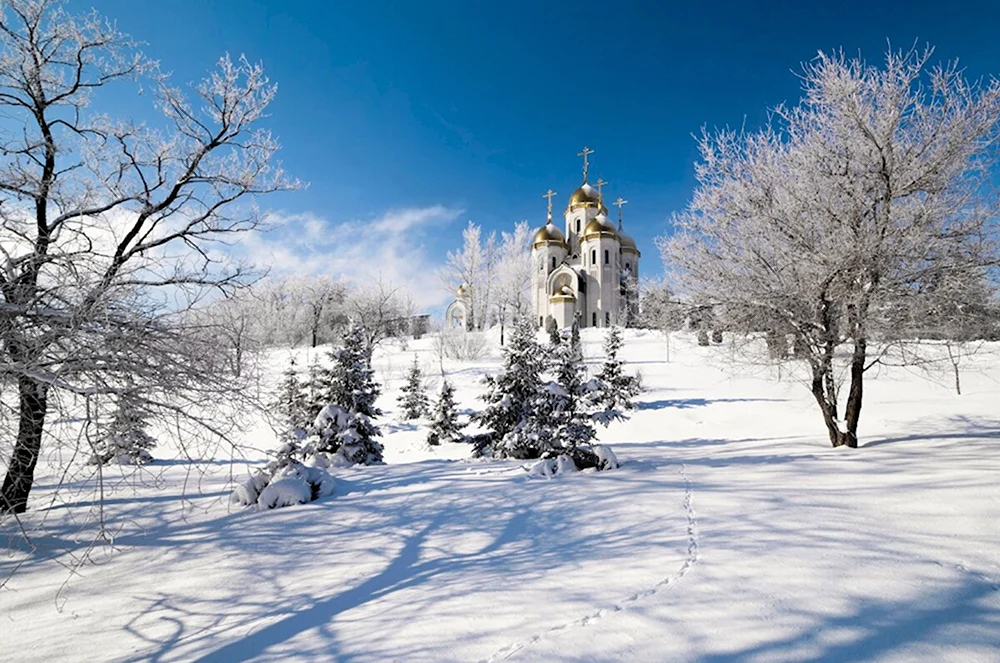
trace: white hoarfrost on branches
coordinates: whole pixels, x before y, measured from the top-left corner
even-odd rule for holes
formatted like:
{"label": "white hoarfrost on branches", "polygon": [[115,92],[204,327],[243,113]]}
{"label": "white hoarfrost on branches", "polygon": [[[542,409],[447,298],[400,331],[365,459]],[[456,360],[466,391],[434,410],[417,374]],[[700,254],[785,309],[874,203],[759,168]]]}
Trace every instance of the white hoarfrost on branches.
{"label": "white hoarfrost on branches", "polygon": [[530,262],[531,228],[525,220],[516,224],[513,233],[502,232],[499,239],[494,231],[483,240],[481,227],[470,221],[463,233],[463,245],[460,250],[449,254],[446,266],[442,272],[442,279],[446,288],[452,293],[459,285],[466,285],[466,294],[472,310],[472,329],[485,330],[497,323],[501,328],[501,343],[503,345],[505,328],[512,321],[527,314],[531,301],[530,292],[531,266]]}
{"label": "white hoarfrost on branches", "polygon": [[[277,92],[259,64],[224,56],[205,80],[184,91],[137,51],[133,42],[96,14],[72,15],[54,0],[13,0],[0,5],[0,103],[6,122],[18,128],[0,137],[0,227],[2,231],[0,270],[0,378],[18,391],[17,413],[0,421],[14,443],[2,448],[6,473],[0,493],[0,512],[19,513],[26,509],[51,411],[79,420],[78,407],[95,413],[94,401],[127,393],[136,395],[137,405],[152,419],[171,419],[162,429],[184,435],[189,445],[199,438],[224,438],[232,420],[220,412],[221,404],[242,398],[245,387],[212,334],[193,312],[208,294],[235,290],[253,278],[247,266],[222,259],[216,248],[259,226],[261,218],[253,201],[261,195],[298,187],[274,160],[279,144],[259,123]],[[160,116],[148,124],[96,114],[91,101],[106,88],[125,86],[139,79],[148,85]]]}
{"label": "white hoarfrost on branches", "polygon": [[[998,262],[997,226],[991,189],[1000,119],[1000,81],[968,82],[957,64],[930,65],[931,51],[889,52],[882,67],[838,54],[821,54],[803,68],[803,98],[797,106],[776,108],[769,125],[755,132],[724,130],[703,134],[696,172],[698,185],[689,209],[674,218],[675,234],[660,240],[660,248],[682,292],[711,307],[727,328],[746,334],[763,332],[773,358],[787,357],[788,348],[809,367],[809,387],[821,411],[832,445],[857,447],[865,372],[880,362],[897,336],[899,316],[948,284],[984,282]],[[841,401],[841,375],[848,377],[847,401]],[[953,307],[959,318],[973,312],[976,307]],[[841,366],[841,346],[847,345],[846,365]]]}

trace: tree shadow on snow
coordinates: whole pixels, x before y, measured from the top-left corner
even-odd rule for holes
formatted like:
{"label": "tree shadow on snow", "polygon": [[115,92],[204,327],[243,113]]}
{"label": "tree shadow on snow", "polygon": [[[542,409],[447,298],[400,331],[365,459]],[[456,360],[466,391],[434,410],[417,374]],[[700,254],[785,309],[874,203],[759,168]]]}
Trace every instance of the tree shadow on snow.
{"label": "tree shadow on snow", "polygon": [[964,416],[958,416],[947,419],[947,432],[928,431],[915,433],[908,435],[891,437],[869,441],[862,444],[861,447],[873,447],[904,442],[911,442],[924,440],[929,441],[939,440],[944,441],[984,439],[1000,439],[1000,421],[977,419]]}
{"label": "tree shadow on snow", "polygon": [[661,400],[640,402],[636,403],[636,410],[659,410],[672,408],[677,409],[685,409],[699,407],[703,407],[714,404],[727,403],[768,402],[785,402],[786,399],[758,398],[723,398],[717,399],[695,398],[689,398],[687,399],[665,399]]}
{"label": "tree shadow on snow", "polygon": [[[997,631],[1000,627],[1000,610],[996,601],[1000,596],[1000,586],[981,578],[969,575],[958,585],[915,600],[895,601],[865,599],[856,602],[848,614],[823,616],[810,628],[801,630],[789,637],[759,644],[736,651],[701,656],[698,663],[734,663],[747,660],[817,660],[847,663],[874,660],[913,647],[911,653],[918,656],[923,643],[931,643],[945,650],[958,644],[966,651],[973,647],[995,652]],[[859,636],[831,643],[825,635],[860,630]]]}

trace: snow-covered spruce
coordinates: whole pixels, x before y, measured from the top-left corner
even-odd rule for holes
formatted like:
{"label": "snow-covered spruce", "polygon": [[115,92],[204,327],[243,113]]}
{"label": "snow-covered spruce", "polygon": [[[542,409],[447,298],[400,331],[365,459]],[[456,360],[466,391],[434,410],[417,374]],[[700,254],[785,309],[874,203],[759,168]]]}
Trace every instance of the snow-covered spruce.
{"label": "snow-covered spruce", "polygon": [[611,469],[594,450],[593,445],[596,435],[594,422],[603,388],[597,379],[585,380],[585,368],[576,348],[571,343],[565,342],[553,348],[549,368],[550,380],[543,384],[537,415],[526,429],[531,430],[537,439],[541,441],[542,459],[556,459],[555,471],[565,471],[588,468]]}
{"label": "snow-covered spruce", "polygon": [[458,417],[454,395],[455,389],[448,381],[443,380],[440,394],[434,408],[432,421],[427,439],[428,445],[435,446],[443,443],[464,441],[464,436],[461,431],[461,427],[458,422]]}
{"label": "snow-covered spruce", "polygon": [[317,386],[320,402],[324,404],[314,420],[312,430],[314,434],[313,444],[314,452],[339,456],[348,463],[367,464],[383,462],[383,446],[376,438],[381,437],[381,431],[372,421],[382,413],[375,403],[380,391],[371,366],[372,348],[359,327],[352,323],[345,334],[343,346],[330,352],[332,367],[320,370],[321,384]]}
{"label": "snow-covered spruce", "polygon": [[538,408],[542,383],[542,373],[545,368],[544,353],[538,341],[535,326],[527,317],[515,320],[508,344],[503,349],[503,364],[497,376],[485,376],[486,391],[482,397],[486,404],[485,409],[474,416],[474,421],[488,432],[478,437],[473,454],[526,459],[539,457],[542,450],[530,436],[522,434],[523,430],[533,419]]}
{"label": "snow-covered spruce", "polygon": [[408,420],[417,419],[426,415],[429,410],[429,401],[422,380],[422,375],[416,355],[407,376],[406,382],[401,388],[401,393],[398,399],[402,412],[403,419]]}
{"label": "snow-covered spruce", "polygon": [[523,459],[539,458],[556,461],[551,470],[556,473],[559,467],[610,469],[617,466],[617,462],[606,462],[607,456],[599,456],[592,447],[596,435],[594,424],[597,397],[603,392],[598,380],[584,380],[584,366],[578,348],[569,342],[546,346],[547,354],[539,346],[534,326],[529,320],[521,320],[515,326],[509,346],[504,351],[504,365],[497,377],[487,377],[486,409],[476,416],[476,421],[490,431],[489,450],[493,456]]}
{"label": "snow-covered spruce", "polygon": [[279,439],[299,443],[307,433],[314,415],[310,414],[307,387],[299,378],[294,359],[291,359],[288,366],[283,374],[274,405],[275,412],[280,427],[279,432]]}
{"label": "snow-covered spruce", "polygon": [[145,465],[153,460],[150,450],[156,446],[156,442],[146,431],[147,425],[146,416],[134,400],[123,396],[118,402],[114,417],[108,426],[106,434],[94,447],[94,452],[88,462],[93,465],[115,463],[122,465]]}
{"label": "snow-covered spruce", "polygon": [[633,399],[640,393],[640,380],[624,371],[624,361],[618,358],[618,354],[623,344],[621,327],[611,327],[605,337],[604,346],[605,359],[600,370],[596,376],[600,389],[596,399],[600,409],[597,415],[598,420],[607,425],[611,421],[625,417],[625,412],[634,409]]}

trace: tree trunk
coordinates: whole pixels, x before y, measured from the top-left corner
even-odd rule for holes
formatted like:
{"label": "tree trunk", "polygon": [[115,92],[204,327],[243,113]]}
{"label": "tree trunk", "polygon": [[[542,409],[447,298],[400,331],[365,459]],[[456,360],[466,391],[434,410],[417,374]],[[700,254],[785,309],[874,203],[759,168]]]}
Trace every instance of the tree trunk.
{"label": "tree trunk", "polygon": [[811,390],[821,410],[826,427],[833,447],[843,446],[844,442],[837,420],[837,404],[828,400],[828,389],[825,383],[828,376],[824,372],[822,365],[814,363],[812,367],[812,377]]}
{"label": "tree trunk", "polygon": [[18,382],[19,392],[19,425],[17,439],[5,479],[0,490],[0,513],[22,513],[26,511],[28,497],[33,483],[34,473],[40,451],[45,416],[47,408],[47,387],[41,383],[26,377],[21,377]]}
{"label": "tree trunk", "polygon": [[866,354],[866,338],[855,339],[851,365],[851,382],[846,406],[845,419],[846,424],[845,443],[848,447],[858,448],[857,430],[862,406],[863,388],[863,376],[865,368]]}

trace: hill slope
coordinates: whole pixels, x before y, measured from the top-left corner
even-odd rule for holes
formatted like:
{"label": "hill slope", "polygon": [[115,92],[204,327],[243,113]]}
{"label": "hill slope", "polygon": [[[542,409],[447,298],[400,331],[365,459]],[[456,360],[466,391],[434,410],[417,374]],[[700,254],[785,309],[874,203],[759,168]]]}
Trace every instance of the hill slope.
{"label": "hill slope", "polygon": [[[455,460],[468,454],[460,444],[427,450],[422,427],[395,421],[395,393],[415,352],[428,370],[437,366],[428,340],[375,357],[384,383],[386,466],[336,471],[337,495],[312,504],[270,512],[230,512],[225,502],[229,469],[221,460],[194,484],[182,465],[162,465],[161,484],[140,483],[109,497],[110,514],[132,524],[115,543],[120,550],[99,565],[85,565],[53,601],[68,572],[46,558],[79,555],[75,524],[55,511],[39,557],[28,561],[0,597],[0,649],[17,660],[296,661],[472,661],[476,660],[595,661],[1000,660],[1000,419],[996,407],[1000,366],[985,354],[965,380],[963,396],[901,370],[884,372],[869,384],[860,450],[829,449],[818,413],[802,385],[779,382],[763,368],[756,376],[730,374],[723,349],[700,349],[678,334],[668,364],[660,334],[629,332],[624,354],[647,388],[632,419],[599,433],[624,462],[620,471],[531,480],[516,462]],[[495,355],[478,363],[446,365],[463,407],[475,407],[479,377],[498,363]],[[600,336],[587,334],[587,354],[599,360]],[[259,447],[271,442],[257,431]]]}

